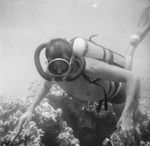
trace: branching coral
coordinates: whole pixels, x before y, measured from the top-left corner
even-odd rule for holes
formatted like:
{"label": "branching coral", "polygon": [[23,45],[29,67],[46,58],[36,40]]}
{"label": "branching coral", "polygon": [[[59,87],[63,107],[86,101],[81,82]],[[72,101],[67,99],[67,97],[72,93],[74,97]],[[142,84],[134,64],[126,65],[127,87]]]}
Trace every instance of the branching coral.
{"label": "branching coral", "polygon": [[[44,133],[49,134],[48,137],[53,139],[55,136],[55,143],[61,145],[78,146],[79,144],[79,140],[75,138],[73,134],[73,130],[69,127],[68,126],[66,122],[62,120],[62,110],[60,109],[56,109],[56,110],[49,104],[47,99],[44,99],[41,103],[35,110],[32,121],[26,126],[23,126],[21,133],[18,136],[12,144],[10,141],[11,137],[14,135],[19,119],[23,113],[27,110],[27,108],[30,104],[36,92],[35,90],[33,91],[31,95],[28,95],[27,99],[24,100],[20,98],[11,98],[1,97],[0,110],[1,108],[0,115],[0,145],[5,146],[5,145],[9,145],[22,146],[22,145],[29,146],[40,146],[44,144],[41,140],[44,134]],[[47,143],[45,143],[45,145],[50,145]]]}
{"label": "branching coral", "polygon": [[[128,146],[133,145],[138,146],[146,146],[150,145],[150,126],[148,113],[143,113],[140,107],[135,114],[135,120],[136,132],[131,143],[129,143],[127,139],[125,139],[119,131],[115,131],[116,127],[115,126],[118,118],[111,103],[109,103],[109,110],[105,111],[102,105],[102,113],[97,113],[96,109],[97,103],[93,102],[86,102],[78,100],[72,97],[67,96],[65,92],[60,89],[57,85],[54,85],[50,92],[49,96],[40,103],[35,110],[33,117],[31,121],[27,126],[23,126],[22,131],[16,139],[11,145],[14,146],[50,146],[48,145],[55,146],[94,146],[101,145]],[[38,83],[33,84],[29,89],[30,93],[25,99],[23,98],[14,97],[12,98],[0,97],[0,145],[5,146],[10,145],[9,139],[13,134],[14,131],[17,126],[20,116],[25,112],[32,101],[40,84]],[[63,98],[56,98],[54,97],[64,96]],[[51,98],[53,93],[54,98]],[[148,111],[149,110],[143,110]]]}

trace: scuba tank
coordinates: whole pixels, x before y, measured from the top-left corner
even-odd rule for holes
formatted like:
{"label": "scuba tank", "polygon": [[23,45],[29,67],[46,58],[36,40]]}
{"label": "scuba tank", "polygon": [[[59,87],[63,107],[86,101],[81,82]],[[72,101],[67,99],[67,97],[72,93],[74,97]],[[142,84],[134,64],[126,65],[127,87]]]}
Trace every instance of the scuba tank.
{"label": "scuba tank", "polygon": [[77,54],[81,54],[85,57],[95,58],[96,59],[107,63],[113,65],[123,68],[125,68],[126,60],[125,62],[125,57],[116,52],[109,49],[97,43],[92,40],[93,36],[94,37],[98,35],[93,35],[88,38],[90,39],[86,39],[78,37],[74,37],[70,42],[74,50],[74,52],[77,52]]}
{"label": "scuba tank", "polygon": [[120,54],[105,47],[99,44],[92,40],[93,36],[94,37],[98,35],[93,35],[88,38],[90,39],[84,39],[86,44],[85,47],[86,47],[85,49],[84,56],[97,59],[98,60],[108,63],[108,64],[117,66],[123,68],[125,68],[126,63],[125,58],[125,57]]}

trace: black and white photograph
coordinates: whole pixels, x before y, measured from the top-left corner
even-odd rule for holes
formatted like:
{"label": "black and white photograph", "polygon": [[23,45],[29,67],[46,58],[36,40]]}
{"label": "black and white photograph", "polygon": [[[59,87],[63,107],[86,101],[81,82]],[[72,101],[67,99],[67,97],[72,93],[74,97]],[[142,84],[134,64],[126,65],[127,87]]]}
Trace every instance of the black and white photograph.
{"label": "black and white photograph", "polygon": [[150,0],[0,0],[0,146],[150,146]]}

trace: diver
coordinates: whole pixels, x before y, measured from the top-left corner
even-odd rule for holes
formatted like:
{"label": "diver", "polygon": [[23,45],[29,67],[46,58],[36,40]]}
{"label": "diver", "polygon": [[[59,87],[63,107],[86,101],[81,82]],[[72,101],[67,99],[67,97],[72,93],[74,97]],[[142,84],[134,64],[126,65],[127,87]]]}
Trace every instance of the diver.
{"label": "diver", "polygon": [[[133,116],[134,111],[140,97],[140,82],[138,76],[133,74],[131,70],[132,69],[132,65],[134,53],[137,47],[141,42],[144,38],[150,29],[150,8],[145,8],[140,18],[139,23],[134,35],[130,36],[130,42],[131,46],[128,55],[125,57],[94,42],[92,39],[93,36],[88,39],[77,37],[74,38],[69,42],[64,39],[59,38],[53,39],[46,43],[41,44],[36,50],[34,55],[34,59],[36,68],[40,75],[44,78],[43,83],[35,97],[33,102],[29,109],[24,113],[20,119],[18,129],[13,139],[14,140],[19,132],[23,124],[27,123],[31,120],[33,111],[43,98],[45,98],[53,84],[56,83],[69,95],[78,99],[86,101],[101,101],[105,102],[106,108],[107,111],[107,101],[117,104],[125,102],[123,111],[117,124],[117,128],[120,128],[124,134],[125,137],[131,136],[134,129]],[[45,54],[48,64],[46,70],[43,69],[40,60],[40,52],[45,49]],[[98,110],[100,111],[100,107]]]}

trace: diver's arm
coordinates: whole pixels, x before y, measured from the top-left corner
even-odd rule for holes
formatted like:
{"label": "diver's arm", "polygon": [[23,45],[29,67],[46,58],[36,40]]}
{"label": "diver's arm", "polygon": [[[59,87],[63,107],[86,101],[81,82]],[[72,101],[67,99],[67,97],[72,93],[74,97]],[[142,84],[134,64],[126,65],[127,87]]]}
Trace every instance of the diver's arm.
{"label": "diver's arm", "polygon": [[139,88],[139,82],[138,77],[134,76],[133,76],[132,72],[115,66],[107,64],[108,63],[103,62],[93,59],[89,58],[85,58],[86,60],[86,70],[89,72],[91,72],[91,75],[95,75],[95,77],[103,78],[104,79],[108,80],[121,82],[125,83],[126,87],[126,100],[124,109],[122,113],[121,117],[125,123],[123,123],[127,125],[124,127],[125,130],[126,128],[126,126],[130,125],[131,124],[126,124],[127,119],[132,120],[132,118],[134,110],[138,96],[136,96],[136,92],[138,92]]}
{"label": "diver's arm", "polygon": [[33,102],[27,111],[21,116],[17,127],[14,132],[12,137],[11,138],[11,142],[13,142],[17,137],[21,131],[23,123],[25,125],[31,120],[32,116],[32,114],[35,108],[40,102],[48,93],[52,85],[52,82],[46,81],[44,81],[38,90],[38,91],[33,101]]}
{"label": "diver's arm", "polygon": [[48,93],[52,85],[52,82],[48,81],[46,81],[44,80],[42,84],[39,88],[37,93],[29,109],[28,108],[28,112],[31,112],[32,113],[37,105],[38,105],[43,98],[46,97],[46,96]]}

